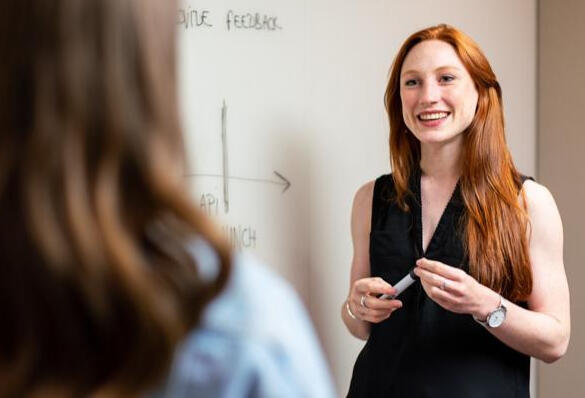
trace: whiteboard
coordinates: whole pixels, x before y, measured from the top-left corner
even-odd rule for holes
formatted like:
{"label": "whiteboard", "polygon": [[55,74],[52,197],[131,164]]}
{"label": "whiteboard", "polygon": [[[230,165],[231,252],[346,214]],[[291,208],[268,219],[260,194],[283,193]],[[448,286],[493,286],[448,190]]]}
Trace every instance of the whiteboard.
{"label": "whiteboard", "polygon": [[190,167],[188,177],[193,183],[194,195],[201,208],[218,220],[234,248],[251,250],[292,282],[308,301],[309,229],[309,197],[308,193],[310,146],[305,121],[306,86],[304,2],[274,2],[268,7],[262,2],[249,2],[243,7],[241,2],[214,1],[185,1],[180,8],[178,17],[180,60],[179,86],[183,105],[182,109]]}
{"label": "whiteboard", "polygon": [[338,313],[348,291],[352,246],[349,231],[349,219],[354,192],[364,183],[390,171],[388,155],[388,124],[382,101],[390,65],[402,41],[416,30],[442,22],[456,26],[474,38],[487,55],[503,88],[508,143],[519,169],[530,176],[535,174],[536,106],[536,0],[445,0],[440,2],[428,0],[182,0],[177,19],[181,107],[189,160],[187,176],[193,188],[193,197],[223,228],[235,247],[251,251],[293,284],[311,311],[341,396],[346,393],[354,361],[363,343],[348,335]]}

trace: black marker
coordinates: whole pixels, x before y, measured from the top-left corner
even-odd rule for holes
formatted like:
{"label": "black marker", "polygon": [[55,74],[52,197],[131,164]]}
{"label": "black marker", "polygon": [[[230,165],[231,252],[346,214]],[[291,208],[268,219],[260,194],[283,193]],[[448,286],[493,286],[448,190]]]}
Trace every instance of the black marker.
{"label": "black marker", "polygon": [[417,280],[420,278],[414,273],[414,268],[412,268],[407,275],[400,280],[394,287],[396,289],[396,293],[394,295],[382,294],[377,298],[384,299],[394,299],[399,295]]}

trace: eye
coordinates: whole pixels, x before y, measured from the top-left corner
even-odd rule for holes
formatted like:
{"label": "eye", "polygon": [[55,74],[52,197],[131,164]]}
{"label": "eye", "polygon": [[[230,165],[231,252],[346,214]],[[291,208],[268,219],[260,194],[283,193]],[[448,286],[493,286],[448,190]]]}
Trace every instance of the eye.
{"label": "eye", "polygon": [[418,83],[416,79],[409,79],[405,81],[404,84],[407,87],[411,87],[417,85]]}
{"label": "eye", "polygon": [[455,80],[455,76],[446,74],[447,75],[441,75],[439,79],[440,82],[443,83],[449,83]]}

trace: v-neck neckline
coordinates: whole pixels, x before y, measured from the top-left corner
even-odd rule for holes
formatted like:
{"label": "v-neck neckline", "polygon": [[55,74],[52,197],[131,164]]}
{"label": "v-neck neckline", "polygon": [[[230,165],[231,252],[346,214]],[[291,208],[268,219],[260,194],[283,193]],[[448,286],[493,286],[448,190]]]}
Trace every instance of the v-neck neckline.
{"label": "v-neck neckline", "polygon": [[423,235],[422,212],[422,188],[421,184],[422,172],[419,166],[415,170],[412,174],[413,181],[412,182],[416,205],[416,210],[412,212],[416,217],[415,228],[416,232],[415,241],[417,252],[417,257],[426,257],[428,253],[432,254],[435,247],[439,247],[440,241],[444,235],[444,231],[446,227],[448,216],[452,211],[457,192],[458,194],[460,181],[459,178],[452,192],[446,205],[441,214],[438,222],[431,236],[426,249],[423,249]]}

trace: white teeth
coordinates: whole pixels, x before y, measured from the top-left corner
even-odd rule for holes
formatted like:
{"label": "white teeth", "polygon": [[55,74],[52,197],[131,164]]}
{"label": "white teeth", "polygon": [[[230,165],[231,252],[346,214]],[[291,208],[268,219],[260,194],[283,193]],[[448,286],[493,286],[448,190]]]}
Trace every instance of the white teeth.
{"label": "white teeth", "polygon": [[434,113],[420,114],[418,117],[422,120],[435,120],[443,118],[447,116],[449,114],[446,112],[436,112],[438,113]]}

